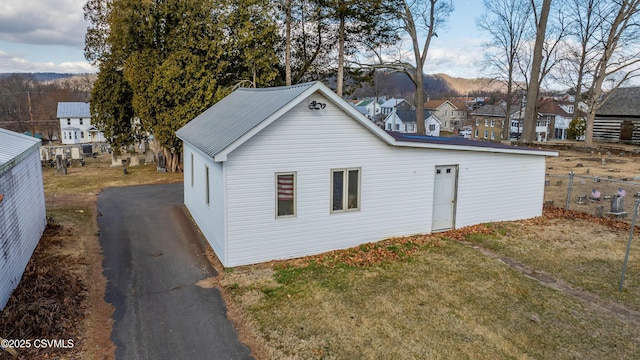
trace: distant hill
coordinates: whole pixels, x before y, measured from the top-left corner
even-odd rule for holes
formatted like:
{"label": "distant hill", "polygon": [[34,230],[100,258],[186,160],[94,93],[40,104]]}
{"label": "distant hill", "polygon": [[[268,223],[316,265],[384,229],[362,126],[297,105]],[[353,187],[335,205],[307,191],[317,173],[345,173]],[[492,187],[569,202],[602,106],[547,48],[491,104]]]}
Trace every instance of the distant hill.
{"label": "distant hill", "polygon": [[[478,78],[476,79],[456,78],[445,74],[430,74],[425,75],[424,88],[426,94],[433,99],[456,96],[462,96],[477,93],[488,93],[505,90],[503,85],[489,79]],[[414,85],[406,74],[398,72],[390,72],[379,76],[376,87],[366,84],[364,84],[354,90],[352,96],[355,98],[359,98],[375,96],[397,97],[399,98],[412,99],[415,91]]]}
{"label": "distant hill", "polygon": [[[54,80],[75,76],[75,74],[62,73],[42,72],[44,73],[37,72],[39,73],[21,73],[19,74],[29,75],[34,77],[36,81],[41,82],[49,81]],[[6,77],[11,75],[15,73],[0,73],[0,77]]]}

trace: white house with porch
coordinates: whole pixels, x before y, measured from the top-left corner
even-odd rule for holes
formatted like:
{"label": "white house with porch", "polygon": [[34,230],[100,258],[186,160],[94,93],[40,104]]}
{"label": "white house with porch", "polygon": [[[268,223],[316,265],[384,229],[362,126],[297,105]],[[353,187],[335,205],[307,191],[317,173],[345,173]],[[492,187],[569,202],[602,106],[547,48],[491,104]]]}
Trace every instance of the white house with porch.
{"label": "white house with porch", "polygon": [[529,148],[455,138],[444,138],[384,131],[319,81],[291,86],[261,89],[238,89],[179,129],[176,134],[184,143],[184,199],[186,207],[223,265],[228,267],[315,254],[381,240],[389,237],[441,231],[487,222],[531,218],[542,214],[545,173],[545,157],[558,153]]}
{"label": "white house with porch", "polygon": [[103,133],[99,131],[96,127],[92,125],[91,120],[90,104],[87,102],[59,102],[57,108],[57,118],[60,123],[61,134],[60,139],[63,144],[75,144],[99,142],[105,141]]}

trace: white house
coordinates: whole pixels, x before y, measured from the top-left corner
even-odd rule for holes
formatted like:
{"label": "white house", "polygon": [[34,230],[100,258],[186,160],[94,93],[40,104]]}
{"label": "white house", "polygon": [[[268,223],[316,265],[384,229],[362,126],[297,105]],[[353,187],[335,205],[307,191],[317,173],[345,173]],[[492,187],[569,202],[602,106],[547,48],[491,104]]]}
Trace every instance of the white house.
{"label": "white house", "polygon": [[368,117],[372,120],[375,115],[377,115],[381,113],[381,103],[376,99],[365,99],[356,104],[356,106],[365,108],[367,112]]}
{"label": "white house", "polygon": [[411,104],[407,101],[403,99],[399,98],[398,99],[394,98],[393,98],[386,101],[380,105],[381,113],[385,115],[391,114],[394,110],[395,109],[402,109],[407,110],[412,109],[412,108]]}
{"label": "white house", "polygon": [[41,237],[46,225],[46,216],[42,172],[39,152],[40,140],[0,128],[0,311],[4,308],[12,292],[18,285],[27,264],[33,252]]}
{"label": "white house", "polygon": [[184,142],[184,189],[185,205],[224,266],[234,266],[315,254],[397,236],[446,230],[486,222],[529,218],[542,215],[545,169],[545,156],[558,153],[455,138],[438,138],[413,134],[389,133],[377,126],[321,83],[314,82],[285,87],[237,90],[201,114],[176,132]]}
{"label": "white house", "polygon": [[[416,118],[416,114],[415,110],[405,110],[399,109],[387,115],[384,121],[384,129],[388,131],[392,131],[404,133],[417,133]],[[426,135],[433,136],[439,136],[440,129],[441,125],[439,120],[428,111],[424,110],[425,125]]]}
{"label": "white house", "polygon": [[74,144],[98,142],[104,142],[104,134],[91,124],[90,104],[87,102],[59,102],[57,109],[57,117],[60,123],[61,134],[60,139],[63,144]]}

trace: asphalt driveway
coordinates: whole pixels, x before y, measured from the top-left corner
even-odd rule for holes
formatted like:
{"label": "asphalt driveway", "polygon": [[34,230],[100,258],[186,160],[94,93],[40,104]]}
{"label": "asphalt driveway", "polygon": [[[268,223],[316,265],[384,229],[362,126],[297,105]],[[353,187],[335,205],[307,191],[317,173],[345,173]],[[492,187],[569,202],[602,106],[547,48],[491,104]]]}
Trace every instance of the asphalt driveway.
{"label": "asphalt driveway", "polygon": [[116,359],[251,359],[250,350],[239,341],[236,330],[226,316],[226,308],[218,290],[199,287],[196,282],[217,275],[207,260],[193,226],[182,211],[183,195],[182,184],[165,184],[106,189],[99,195],[98,202],[100,241],[105,259],[103,263],[104,273],[108,281],[105,299],[115,307],[112,339],[116,346]]}

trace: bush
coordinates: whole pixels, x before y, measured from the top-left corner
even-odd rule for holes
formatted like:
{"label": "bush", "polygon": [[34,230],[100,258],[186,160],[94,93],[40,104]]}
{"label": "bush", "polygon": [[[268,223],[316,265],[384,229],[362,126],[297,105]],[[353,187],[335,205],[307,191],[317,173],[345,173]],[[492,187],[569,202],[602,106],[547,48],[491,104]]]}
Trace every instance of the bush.
{"label": "bush", "polygon": [[570,123],[567,132],[568,139],[574,140],[581,139],[585,132],[586,126],[586,122],[584,119],[580,118],[574,118]]}

